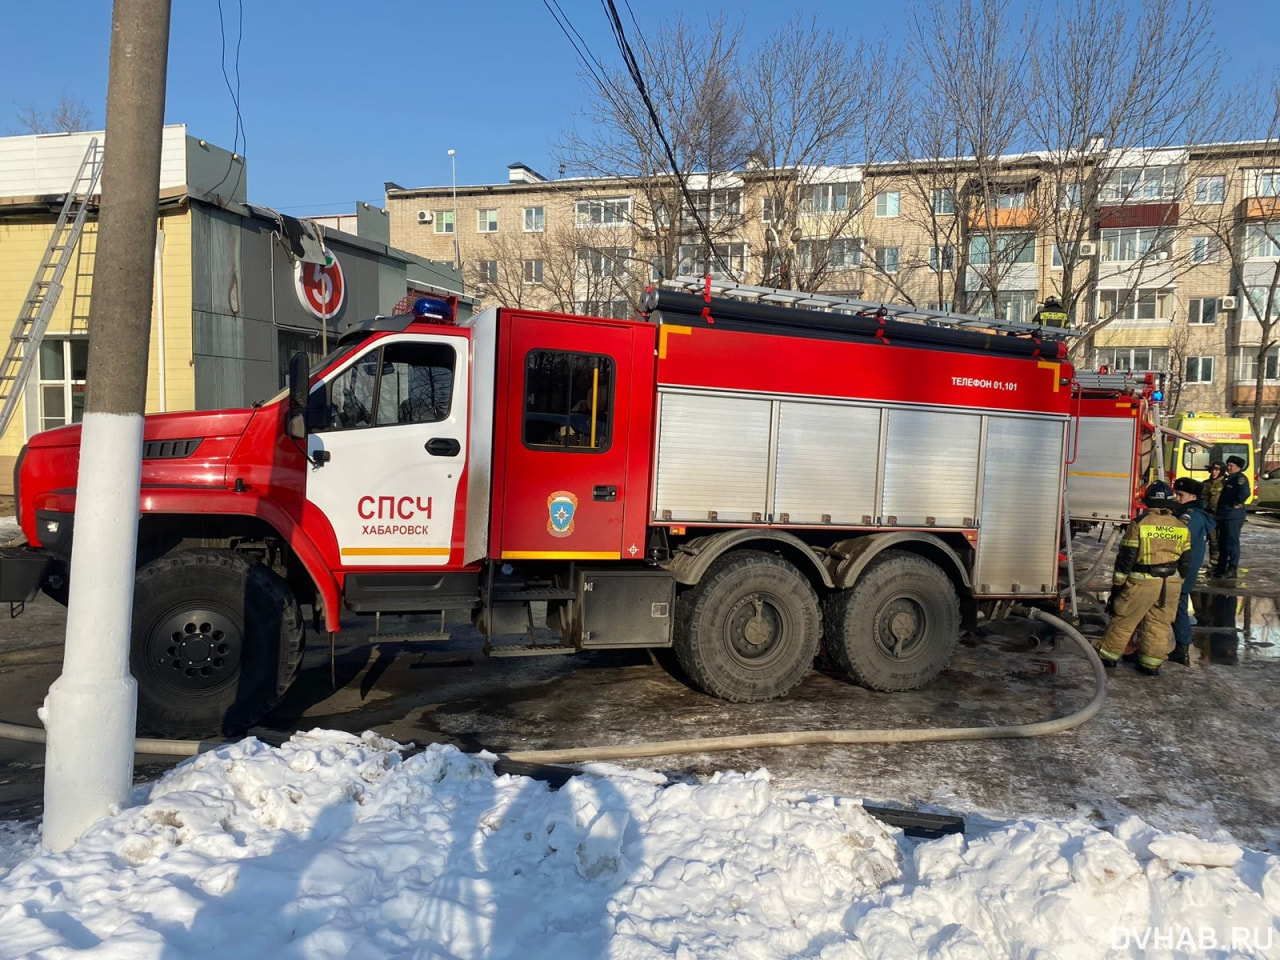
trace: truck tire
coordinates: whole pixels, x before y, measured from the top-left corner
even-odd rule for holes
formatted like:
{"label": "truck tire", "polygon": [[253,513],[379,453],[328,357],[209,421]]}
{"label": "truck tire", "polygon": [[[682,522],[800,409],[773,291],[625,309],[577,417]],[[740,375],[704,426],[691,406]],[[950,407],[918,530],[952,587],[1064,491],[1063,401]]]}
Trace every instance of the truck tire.
{"label": "truck tire", "polygon": [[946,667],[958,642],[960,629],[959,600],[952,582],[943,570],[930,561],[910,553],[889,550],[870,565],[850,588],[833,594],[826,600],[824,649],[847,679],[874,690],[895,692],[915,689],[929,683]]}
{"label": "truck tire", "polygon": [[135,581],[130,667],[138,685],[138,732],[185,740],[240,733],[260,719],[276,704],[292,682],[302,661],[303,627],[297,601],[284,581],[267,567],[230,550],[200,549],[170,553],[141,567]]}
{"label": "truck tire", "polygon": [[682,593],[677,600],[674,648],[680,665],[691,681],[706,693],[731,702],[756,702],[782,697],[801,681],[815,659],[821,634],[821,612],[814,588],[792,564],[774,555],[754,550],[730,551],[714,563],[700,582]]}

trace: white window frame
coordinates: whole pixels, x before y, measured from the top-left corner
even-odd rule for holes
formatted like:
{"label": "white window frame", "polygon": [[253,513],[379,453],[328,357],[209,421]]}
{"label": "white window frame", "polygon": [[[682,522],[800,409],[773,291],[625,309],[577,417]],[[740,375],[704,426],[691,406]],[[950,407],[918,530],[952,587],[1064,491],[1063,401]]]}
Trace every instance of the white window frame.
{"label": "white window frame", "polygon": [[544,281],[544,261],[540,259],[525,259],[523,262],[523,283],[526,285],[542,285]]}
{"label": "white window frame", "polygon": [[575,228],[602,228],[624,226],[631,221],[632,196],[617,196],[586,199],[575,201]]}
{"label": "white window frame", "polygon": [[844,213],[854,208],[857,204],[857,183],[843,182],[804,185],[799,188],[799,208],[801,213],[812,214],[821,214]]}
{"label": "white window frame", "polygon": [[1194,188],[1194,203],[1198,205],[1203,204],[1221,204],[1225,202],[1226,188],[1226,176],[1219,174],[1196,177]]}
{"label": "white window frame", "polygon": [[1214,364],[1215,358],[1211,356],[1190,356],[1186,358],[1183,383],[1188,384],[1212,384],[1214,377]]}
{"label": "white window frame", "polygon": [[1130,228],[1105,228],[1101,230],[1099,240],[1102,263],[1132,263],[1144,260],[1154,255],[1158,258],[1161,252],[1168,253],[1172,243],[1170,232],[1158,227],[1134,227]]}
{"label": "white window frame", "polygon": [[1280,169],[1258,169],[1251,172],[1252,197],[1273,197],[1280,196]]}
{"label": "white window frame", "polygon": [[1191,237],[1190,264],[1195,265],[1217,264],[1221,261],[1222,249],[1220,238],[1212,235],[1204,235]]}
{"label": "white window frame", "polygon": [[498,277],[498,260],[476,260],[477,274],[477,283],[493,285],[497,283]]}
{"label": "white window frame", "polygon": [[[1238,348],[1237,360],[1238,382],[1243,385],[1256,383],[1258,345],[1245,345]],[[1280,346],[1272,346],[1264,359],[1264,383],[1274,383],[1280,381]]]}
{"label": "white window frame", "polygon": [[1099,201],[1103,204],[1157,202],[1177,199],[1178,187],[1181,176],[1181,167],[1176,165],[1144,167],[1129,167],[1113,170],[1099,192]]}
{"label": "white window frame", "polygon": [[632,249],[628,247],[585,247],[576,250],[575,259],[580,278],[595,280],[613,280],[624,281],[627,276],[627,266],[632,256]]}
{"label": "white window frame", "polygon": [[875,199],[874,216],[879,219],[896,218],[900,216],[901,200],[901,191],[897,190],[882,191],[877,194]]}
{"label": "white window frame", "polygon": [[1218,297],[1193,297],[1188,300],[1188,325],[1215,325],[1218,317]]}
{"label": "white window frame", "polygon": [[434,213],[434,233],[440,235],[451,234],[455,233],[454,210],[436,210]]}
{"label": "white window frame", "polygon": [[[85,362],[87,367],[88,338],[82,337],[47,337],[42,338],[37,359],[37,370],[39,394],[39,415],[40,429],[45,430],[69,424],[82,422],[84,411],[83,405],[87,388],[87,379],[71,377],[73,370],[71,348],[72,343],[83,344],[86,352]],[[46,378],[44,359],[44,348],[57,343],[61,348],[62,378]],[[45,391],[60,388],[63,402],[63,415],[55,416],[47,414],[45,407]],[[78,419],[74,401],[78,394],[82,401]]]}
{"label": "white window frame", "polygon": [[[1169,356],[1167,347],[1121,347],[1099,348],[1095,350],[1095,368],[1106,366],[1111,372],[1136,371],[1167,371]],[[1121,354],[1127,354],[1121,361]]]}
{"label": "white window frame", "polygon": [[955,195],[955,188],[946,187],[942,188],[936,188],[931,191],[931,206],[934,216],[952,216],[956,214]]}
{"label": "white window frame", "polygon": [[477,233],[482,234],[498,232],[499,212],[497,208],[484,208],[482,209],[477,209]]}
{"label": "white window frame", "polygon": [[781,218],[781,210],[782,204],[780,200],[773,196],[766,195],[762,197],[761,220],[764,223],[771,223]]}
{"label": "white window frame", "polygon": [[[1000,266],[1020,264],[1036,263],[1036,234],[1032,231],[1003,231],[996,234],[996,263]],[[991,266],[992,260],[989,245],[989,238],[987,234],[982,233],[971,236],[969,262],[976,266]],[[1014,246],[1015,238],[1021,238],[1016,257],[1009,259],[1006,254]],[[975,245],[980,243],[985,249],[978,251]]]}
{"label": "white window frame", "polygon": [[1273,260],[1280,257],[1280,224],[1275,225],[1264,223],[1251,223],[1246,225],[1245,236],[1245,259],[1250,260]]}
{"label": "white window frame", "polygon": [[[1141,288],[1136,290],[1103,290],[1098,292],[1098,317],[1111,317],[1116,321],[1149,322],[1167,322],[1176,302],[1172,288]],[[1116,305],[1128,300],[1121,313],[1114,313]],[[1106,303],[1108,299],[1112,300],[1111,304]]]}
{"label": "white window frame", "polygon": [[934,246],[929,247],[929,270],[934,273],[954,271],[955,250],[953,245],[949,244],[942,247]]}
{"label": "white window frame", "polygon": [[545,208],[541,206],[524,208],[522,212],[523,226],[523,232],[530,233],[541,233],[545,231]]}
{"label": "white window frame", "polygon": [[716,280],[730,280],[743,277],[745,273],[748,252],[746,242],[715,243],[714,248],[717,256],[711,259],[711,263],[706,263],[706,248],[704,244],[681,244],[678,249],[678,261],[677,274],[689,276],[703,276],[709,273]]}
{"label": "white window frame", "polygon": [[1058,209],[1063,211],[1078,209],[1081,204],[1082,186],[1079,182],[1060,185],[1058,204]]}
{"label": "white window frame", "polygon": [[889,275],[897,274],[900,269],[900,248],[896,246],[877,247],[875,256],[877,268],[882,272]]}
{"label": "white window frame", "polygon": [[846,270],[860,268],[862,261],[862,248],[858,239],[843,237],[827,239],[802,239],[796,243],[796,259],[801,269],[812,271],[815,267],[815,255],[821,255],[825,266],[831,270]]}

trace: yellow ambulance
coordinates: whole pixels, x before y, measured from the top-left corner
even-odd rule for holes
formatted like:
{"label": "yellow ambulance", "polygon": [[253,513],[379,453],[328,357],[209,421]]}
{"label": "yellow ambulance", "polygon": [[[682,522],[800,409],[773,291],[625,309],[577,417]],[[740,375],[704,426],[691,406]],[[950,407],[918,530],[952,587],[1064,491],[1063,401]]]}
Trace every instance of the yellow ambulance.
{"label": "yellow ambulance", "polygon": [[1186,412],[1173,415],[1163,426],[1171,431],[1165,435],[1164,454],[1166,470],[1170,481],[1180,477],[1189,477],[1201,481],[1208,480],[1210,463],[1216,461],[1225,462],[1229,456],[1239,456],[1247,462],[1244,471],[1251,488],[1250,504],[1255,499],[1258,480],[1250,420],[1239,417],[1226,417],[1211,413]]}

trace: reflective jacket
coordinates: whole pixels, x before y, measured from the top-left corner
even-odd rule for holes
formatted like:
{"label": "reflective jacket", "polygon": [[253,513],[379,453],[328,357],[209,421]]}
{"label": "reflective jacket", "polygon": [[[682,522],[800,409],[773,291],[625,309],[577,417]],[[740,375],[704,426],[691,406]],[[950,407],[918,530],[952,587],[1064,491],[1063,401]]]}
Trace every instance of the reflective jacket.
{"label": "reflective jacket", "polygon": [[1128,525],[1118,553],[1112,582],[1116,587],[1123,584],[1129,579],[1164,579],[1174,576],[1186,577],[1190,570],[1191,535],[1186,520],[1166,508],[1152,508]]}

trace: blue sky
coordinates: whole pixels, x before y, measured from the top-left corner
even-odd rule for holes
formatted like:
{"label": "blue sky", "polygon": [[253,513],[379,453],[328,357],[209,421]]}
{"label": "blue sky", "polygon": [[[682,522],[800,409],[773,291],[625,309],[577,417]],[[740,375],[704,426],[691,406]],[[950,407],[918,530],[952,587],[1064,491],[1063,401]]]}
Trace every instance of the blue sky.
{"label": "blue sky", "polygon": [[[551,177],[556,174],[555,141],[585,98],[575,53],[541,0],[472,0],[465,2],[394,0],[244,0],[239,62],[239,95],[251,200],[299,215],[343,212],[360,200],[382,205],[384,180],[412,187],[450,183],[449,148],[456,149],[458,184],[504,182],[508,163],[521,161]],[[47,110],[63,92],[88,104],[97,126],[103,123],[110,33],[110,0],[12,0],[6,19],[5,68],[0,76],[0,135],[21,133],[16,115],[24,105]],[[191,133],[231,150],[235,144],[236,110],[222,72],[222,62],[234,87],[239,0],[221,0],[223,25],[220,29],[218,0],[173,0],[166,121],[187,124]],[[796,11],[816,14],[831,27],[898,44],[904,34],[902,5],[891,0],[808,0],[788,7],[764,0],[740,0],[735,4],[697,0],[631,0],[642,31],[679,11],[696,23],[727,9],[730,21],[742,20],[749,40],[763,36]],[[1224,72],[1233,80],[1270,75],[1277,66],[1274,38],[1280,33],[1279,0],[1212,0],[1214,19],[1208,39],[1221,52]],[[561,7],[600,58],[614,64],[618,57],[598,0],[559,0]]]}

